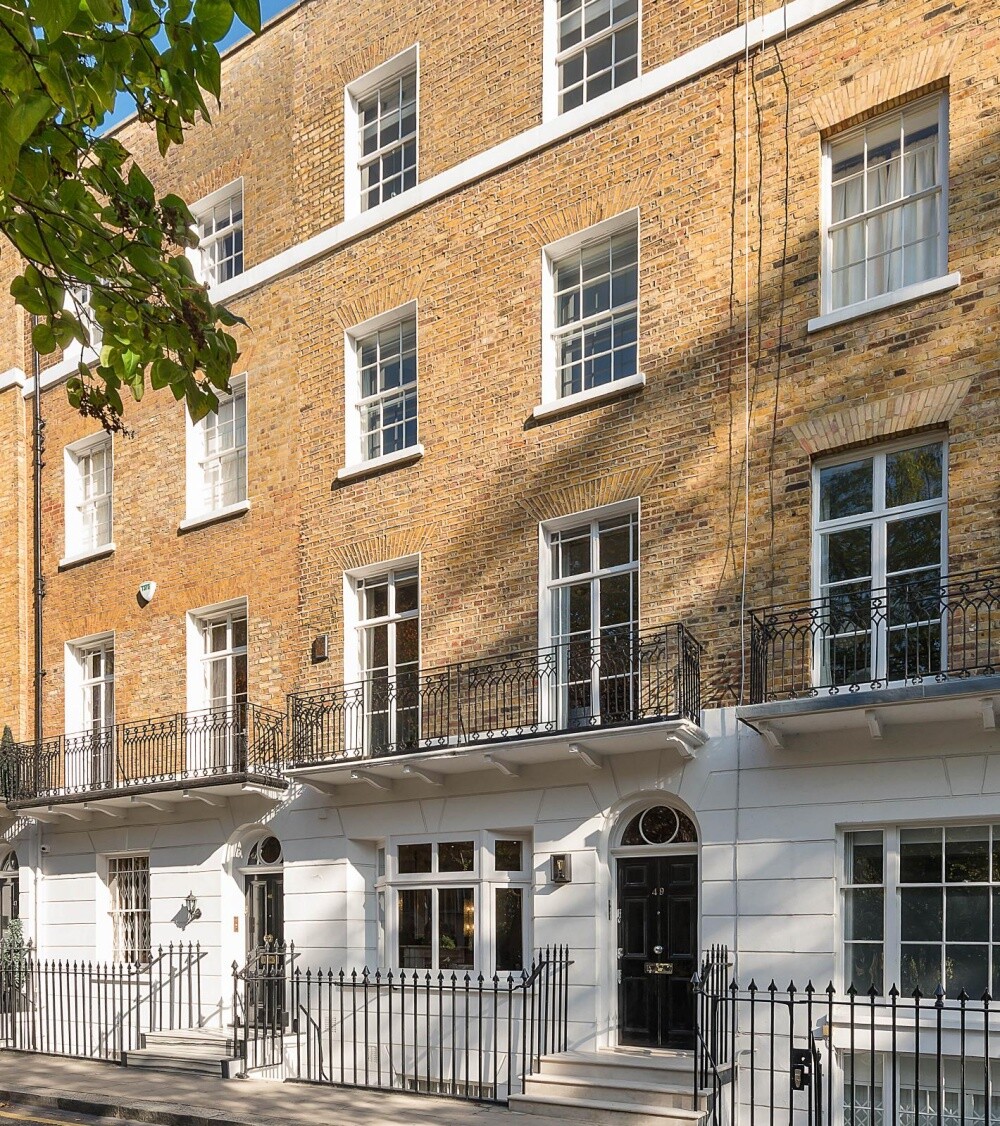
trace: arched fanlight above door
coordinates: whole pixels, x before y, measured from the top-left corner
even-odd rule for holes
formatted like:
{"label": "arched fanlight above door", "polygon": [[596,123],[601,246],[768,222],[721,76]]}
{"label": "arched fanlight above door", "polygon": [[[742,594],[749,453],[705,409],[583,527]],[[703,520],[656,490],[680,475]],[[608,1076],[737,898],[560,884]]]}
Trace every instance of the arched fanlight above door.
{"label": "arched fanlight above door", "polygon": [[283,863],[282,847],[280,841],[274,835],[268,835],[255,841],[251,847],[247,856],[246,867],[266,867],[271,868],[279,866]]}
{"label": "arched fanlight above door", "polygon": [[698,839],[696,827],[690,817],[681,811],[665,805],[656,805],[643,810],[633,816],[625,828],[620,841],[622,846],[663,846],[672,844],[695,843]]}

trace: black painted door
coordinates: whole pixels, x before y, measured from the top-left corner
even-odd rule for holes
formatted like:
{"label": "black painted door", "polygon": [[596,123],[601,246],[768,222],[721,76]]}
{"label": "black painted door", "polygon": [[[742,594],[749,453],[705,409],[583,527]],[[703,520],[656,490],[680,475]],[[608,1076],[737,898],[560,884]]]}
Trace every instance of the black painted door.
{"label": "black painted door", "polygon": [[697,856],[691,855],[626,858],[618,859],[618,903],[619,1041],[624,1044],[661,1048],[693,1048],[693,1012],[690,983],[697,961]]}

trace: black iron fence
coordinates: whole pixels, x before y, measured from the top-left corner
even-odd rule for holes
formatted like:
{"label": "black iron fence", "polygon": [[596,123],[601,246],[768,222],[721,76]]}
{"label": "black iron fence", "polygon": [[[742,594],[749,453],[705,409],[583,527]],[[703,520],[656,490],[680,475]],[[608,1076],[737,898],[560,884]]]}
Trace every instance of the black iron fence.
{"label": "black iron fence", "polygon": [[455,745],[489,743],[555,733],[627,725],[672,718],[700,719],[700,647],[685,626],[677,624],[641,631],[609,631],[596,638],[586,636],[543,649],[527,650],[481,660],[376,676],[345,686],[290,695],[291,738],[290,766],[347,758],[370,758]]}
{"label": "black iron fence", "polygon": [[489,976],[474,972],[414,970],[317,971],[296,967],[293,953],[279,949],[241,970],[234,969],[234,1008],[237,1013],[237,1039],[245,1043],[249,1071],[281,1067],[286,1078],[325,1084],[435,1094],[476,1101],[505,1103],[511,1095],[523,1090],[525,1077],[536,1071],[543,1056],[567,1050],[570,952],[564,946],[542,948],[528,969]]}
{"label": "black iron fence", "polygon": [[702,1090],[709,1090],[709,1126],[784,1123],[796,1126],[986,1126],[1000,1124],[1000,1007],[988,993],[975,1000],[963,992],[949,999],[940,987],[931,997],[916,991],[905,997],[894,987],[884,996],[850,990],[839,995],[831,984],[825,989],[768,986],[725,984],[712,973],[694,982],[702,1056],[697,1068]]}
{"label": "black iron fence", "polygon": [[820,598],[751,611],[750,702],[754,703],[860,689],[878,689],[893,685],[957,679],[1000,673],[1000,570],[960,574],[941,579],[939,575],[906,577],[880,589],[849,586],[835,588]]}
{"label": "black iron fence", "polygon": [[228,708],[184,713],[114,725],[87,732],[62,735],[44,742],[38,753],[32,743],[15,744],[14,752],[0,761],[0,775],[6,800],[15,804],[54,797],[100,793],[142,786],[228,776],[249,776],[280,781],[285,739],[285,715],[248,703],[238,703]]}
{"label": "black iron fence", "polygon": [[125,1052],[141,1048],[144,1033],[200,1027],[203,1020],[201,977],[202,951],[198,943],[159,946],[145,965],[40,959],[29,954],[0,969],[0,1043],[4,1048],[49,1054],[118,1061]]}

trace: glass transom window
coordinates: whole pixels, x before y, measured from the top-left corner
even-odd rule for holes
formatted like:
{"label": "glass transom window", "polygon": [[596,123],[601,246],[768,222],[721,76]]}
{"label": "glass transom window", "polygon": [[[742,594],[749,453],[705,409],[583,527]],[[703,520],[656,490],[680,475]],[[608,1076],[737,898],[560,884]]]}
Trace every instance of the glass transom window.
{"label": "glass transom window", "polygon": [[553,339],[556,371],[555,392],[559,398],[598,387],[637,374],[638,268],[638,232],[634,225],[626,231],[585,244],[552,264],[555,310]]}
{"label": "glass transom window", "polygon": [[947,122],[945,98],[938,96],[881,116],[828,143],[830,207],[826,243],[825,309],[830,312],[945,274],[947,243],[945,141]]}
{"label": "glass transom window", "polygon": [[415,317],[410,317],[357,340],[356,344],[360,385],[359,410],[363,460],[369,460],[408,449],[417,444],[417,338]]}
{"label": "glass transom window", "polygon": [[565,112],[597,97],[637,77],[639,69],[639,0],[558,0],[558,51],[557,62],[559,73],[560,111]]}
{"label": "glass transom window", "polygon": [[844,685],[898,680],[922,676],[940,669],[943,647],[940,589],[946,554],[946,464],[944,443],[937,441],[873,453],[855,460],[842,460],[817,467],[816,545],[819,597],[816,665],[819,684]]}
{"label": "glass transom window", "polygon": [[359,165],[361,188],[361,209],[367,210],[400,194],[417,183],[417,73],[415,69],[384,82],[358,100],[357,108],[360,152]]}

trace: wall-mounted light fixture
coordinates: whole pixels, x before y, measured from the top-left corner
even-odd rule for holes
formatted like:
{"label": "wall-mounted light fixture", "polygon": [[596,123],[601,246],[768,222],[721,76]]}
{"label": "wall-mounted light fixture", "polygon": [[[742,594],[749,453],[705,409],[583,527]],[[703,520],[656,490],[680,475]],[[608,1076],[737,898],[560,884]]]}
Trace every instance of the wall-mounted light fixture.
{"label": "wall-mounted light fixture", "polygon": [[184,906],[187,912],[189,922],[199,919],[202,915],[202,911],[197,905],[197,901],[193,891],[189,893],[184,902]]}
{"label": "wall-mounted light fixture", "polygon": [[563,884],[572,882],[571,865],[571,858],[569,854],[552,854],[550,858],[551,866],[551,879],[554,884]]}

